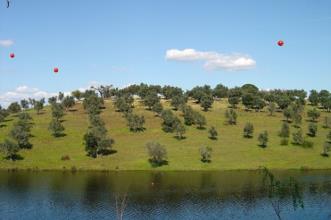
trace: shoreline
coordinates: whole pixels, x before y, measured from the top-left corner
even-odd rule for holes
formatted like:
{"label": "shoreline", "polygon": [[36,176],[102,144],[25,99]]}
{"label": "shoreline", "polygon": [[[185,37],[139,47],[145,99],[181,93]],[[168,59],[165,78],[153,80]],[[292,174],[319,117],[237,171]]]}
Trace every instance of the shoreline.
{"label": "shoreline", "polygon": [[[159,169],[104,169],[79,169],[75,168],[55,169],[51,169],[29,168],[0,168],[0,172],[69,172],[73,173],[80,172],[96,172],[101,173],[116,172],[114,173],[121,172],[248,172],[259,171],[260,169],[261,168],[251,169],[204,169],[206,170],[201,169],[181,170]],[[276,168],[268,168],[269,170],[282,172],[283,171],[299,171],[303,172],[316,171],[331,171],[331,168]]]}

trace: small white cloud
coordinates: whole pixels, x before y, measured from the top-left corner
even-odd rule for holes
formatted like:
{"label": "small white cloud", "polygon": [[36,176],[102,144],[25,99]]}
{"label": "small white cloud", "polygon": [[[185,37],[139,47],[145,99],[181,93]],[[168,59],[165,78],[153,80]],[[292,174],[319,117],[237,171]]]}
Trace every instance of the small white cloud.
{"label": "small white cloud", "polygon": [[205,52],[201,51],[198,51],[194,49],[187,49],[181,50],[175,49],[171,49],[166,51],[166,60],[185,61],[204,61],[204,68],[208,70],[242,70],[254,68],[257,62],[251,58],[247,55],[239,54],[238,53],[234,54],[221,54],[216,52],[210,51]]}
{"label": "small white cloud", "polygon": [[18,102],[23,99],[30,99],[28,98],[38,99],[36,100],[43,98],[48,99],[49,97],[57,95],[57,93],[52,93],[40,90],[41,89],[33,88],[29,87],[24,85],[25,86],[20,86],[15,89],[16,90],[6,92],[2,94],[0,94],[0,104],[5,107],[7,107],[10,103],[14,102]]}
{"label": "small white cloud", "polygon": [[9,47],[13,45],[14,43],[14,41],[12,40],[6,39],[8,40],[0,40],[0,46],[3,47]]}

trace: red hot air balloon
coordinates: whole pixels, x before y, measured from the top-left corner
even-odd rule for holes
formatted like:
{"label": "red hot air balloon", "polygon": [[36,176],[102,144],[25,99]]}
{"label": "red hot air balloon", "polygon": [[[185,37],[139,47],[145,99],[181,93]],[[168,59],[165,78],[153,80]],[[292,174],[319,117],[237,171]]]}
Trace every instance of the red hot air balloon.
{"label": "red hot air balloon", "polygon": [[15,58],[15,54],[13,53],[11,53],[10,56],[10,58]]}
{"label": "red hot air balloon", "polygon": [[280,40],[277,42],[278,46],[283,46],[284,44],[285,43],[281,40]]}
{"label": "red hot air balloon", "polygon": [[59,71],[60,70],[56,67],[53,69],[54,73],[58,73]]}

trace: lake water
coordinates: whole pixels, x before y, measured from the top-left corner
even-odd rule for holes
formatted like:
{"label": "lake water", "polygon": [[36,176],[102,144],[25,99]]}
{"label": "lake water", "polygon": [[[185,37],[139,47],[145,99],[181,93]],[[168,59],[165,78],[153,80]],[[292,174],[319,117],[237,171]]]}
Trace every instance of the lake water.
{"label": "lake water", "polygon": [[[205,172],[79,172],[75,173],[67,172],[4,172],[0,173],[0,219],[29,219],[33,220],[40,219],[116,219],[122,215],[124,219],[208,219],[278,219],[272,204],[273,198],[269,198],[262,183],[261,173],[253,171]],[[304,208],[293,209],[292,198],[286,197],[278,201],[281,219],[331,219],[331,171],[311,171],[307,172],[297,171],[273,172],[281,181],[293,177],[298,181],[302,191]]]}

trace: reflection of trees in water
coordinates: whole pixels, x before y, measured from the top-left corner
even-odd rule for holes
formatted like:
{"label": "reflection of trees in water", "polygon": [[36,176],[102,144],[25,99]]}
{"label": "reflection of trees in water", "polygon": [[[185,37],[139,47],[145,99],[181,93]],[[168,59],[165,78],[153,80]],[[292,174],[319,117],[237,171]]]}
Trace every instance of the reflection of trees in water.
{"label": "reflection of trees in water", "polygon": [[293,208],[295,211],[299,207],[303,209],[304,208],[303,195],[303,191],[299,184],[295,179],[291,177],[285,181],[281,181],[275,178],[275,176],[266,168],[262,168],[263,178],[263,184],[266,188],[267,195],[269,199],[271,205],[277,217],[281,220],[281,212],[283,208],[286,204],[287,199],[291,199]]}
{"label": "reflection of trees in water", "polygon": [[31,191],[31,182],[33,178],[34,180],[33,175],[23,172],[9,172],[5,183],[4,184],[6,185],[7,189],[13,193],[18,196],[22,196],[22,195]]}
{"label": "reflection of trees in water", "polygon": [[127,193],[123,193],[125,194],[120,195],[122,194],[116,194],[115,196],[116,212],[116,219],[118,220],[122,220],[124,215],[125,209],[127,205],[127,201],[128,197],[127,198]]}
{"label": "reflection of trees in water", "polygon": [[[280,210],[280,215],[286,213],[281,211],[283,206],[287,209],[292,207],[292,195],[289,189],[278,190],[283,194],[280,196],[267,197],[270,187],[261,184],[261,179],[254,175],[236,174],[232,175],[209,172],[193,172],[173,173],[161,172],[139,173],[78,173],[74,174],[68,173],[41,173],[8,173],[0,175],[1,190],[11,196],[21,196],[17,199],[23,200],[26,193],[36,198],[48,199],[53,206],[68,209],[73,208],[87,212],[92,211],[98,213],[100,211],[108,213],[109,217],[114,219],[118,216],[142,218],[149,219],[160,213],[164,213],[171,218],[178,218],[189,215],[192,211],[199,216],[214,217],[221,216],[225,213],[238,217],[256,215],[255,211],[266,208],[270,207],[265,201],[273,200],[273,209]],[[304,173],[305,179],[298,184],[308,204],[315,204],[319,207],[330,207],[331,181],[322,177],[319,173],[316,179],[313,175],[306,177]]]}
{"label": "reflection of trees in water", "polygon": [[95,208],[97,206],[103,201],[108,200],[109,203],[110,198],[106,196],[109,195],[112,189],[111,190],[111,185],[109,181],[109,179],[107,175],[99,175],[101,174],[95,175],[91,174],[87,176],[82,199],[83,204],[84,204],[91,208]]}

